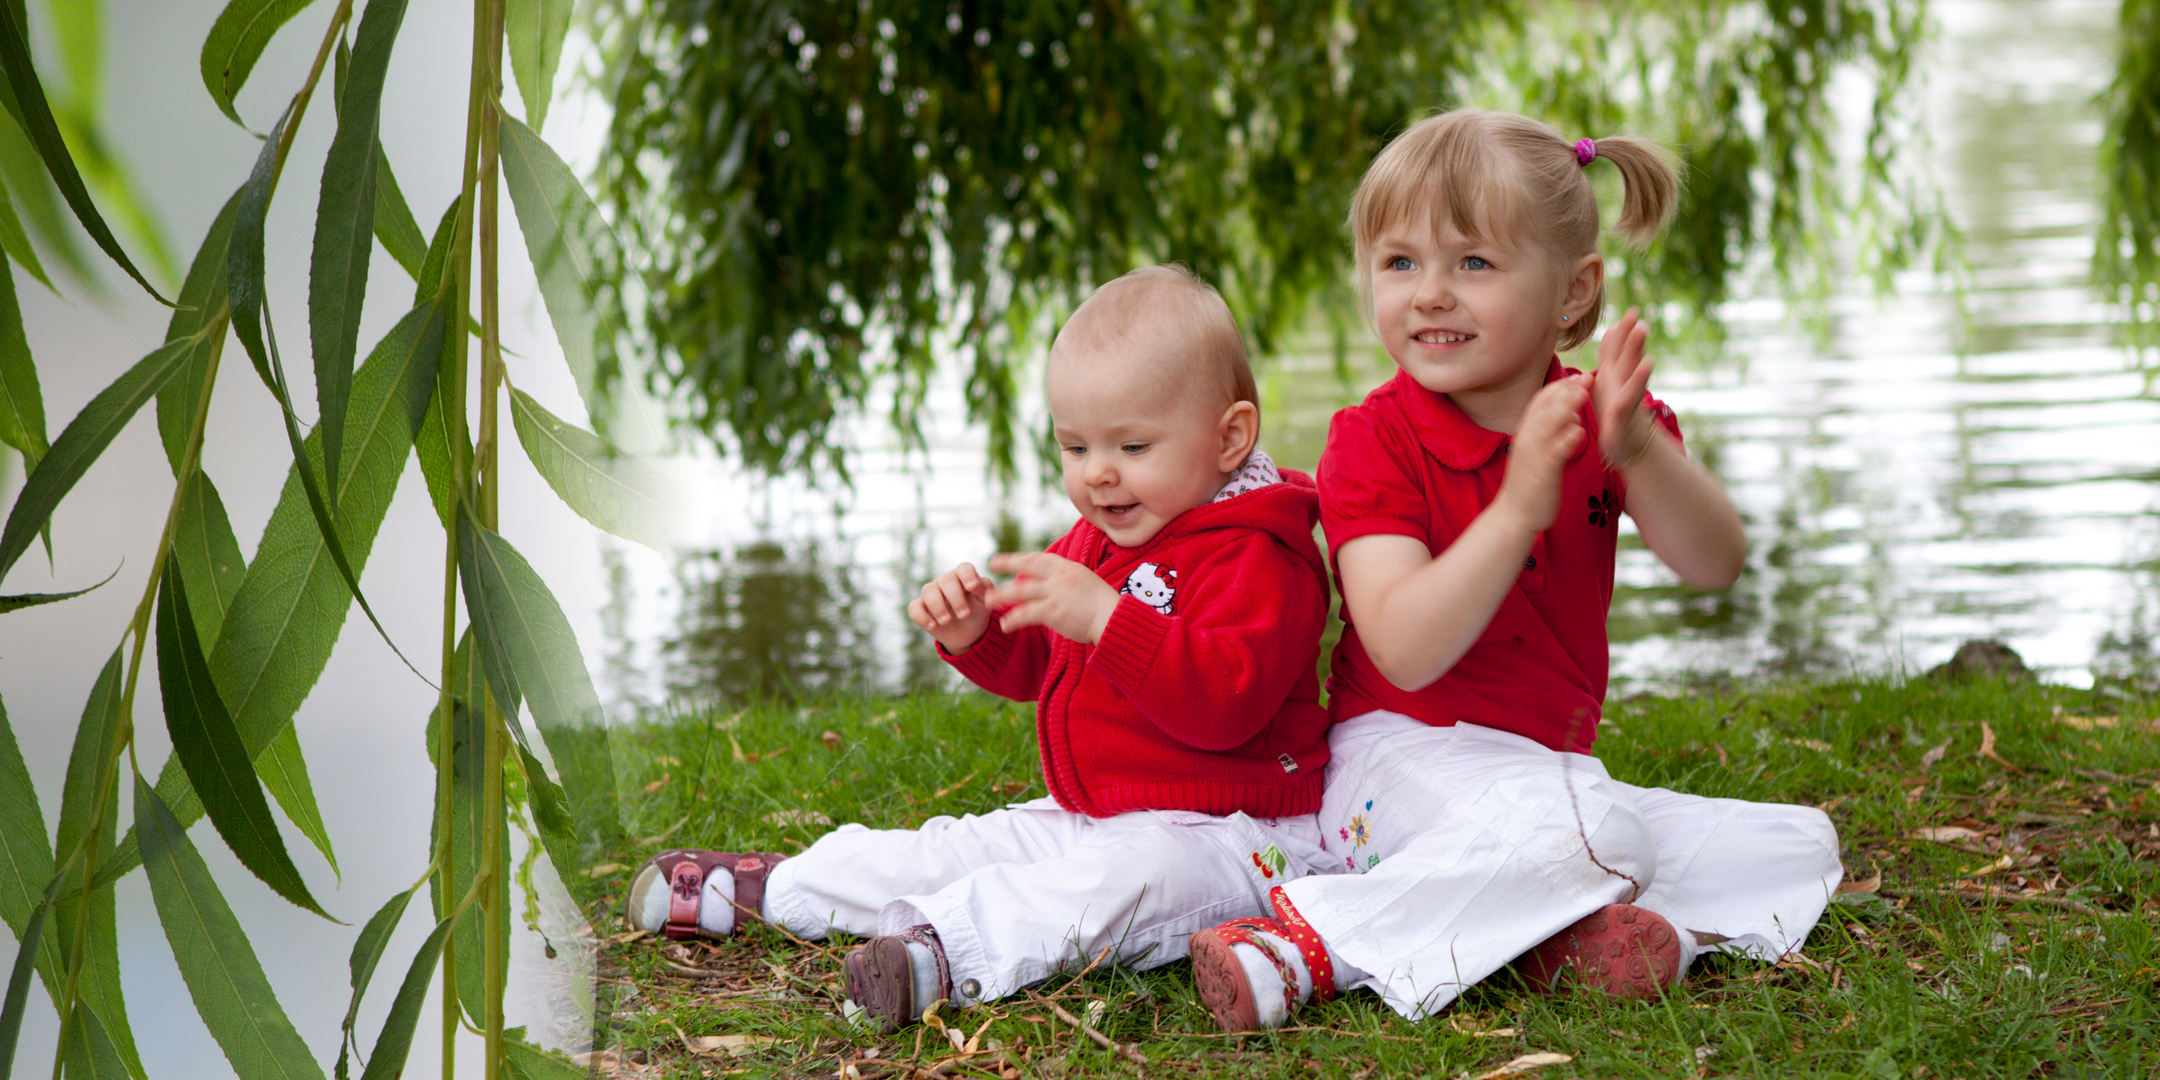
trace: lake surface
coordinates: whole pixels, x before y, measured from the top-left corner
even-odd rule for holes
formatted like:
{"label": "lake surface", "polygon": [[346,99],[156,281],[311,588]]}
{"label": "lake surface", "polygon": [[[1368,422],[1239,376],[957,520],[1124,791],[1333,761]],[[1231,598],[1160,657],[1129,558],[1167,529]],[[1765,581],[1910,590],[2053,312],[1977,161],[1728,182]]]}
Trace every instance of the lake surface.
{"label": "lake surface", "polygon": [[[1679,411],[1693,451],[1723,479],[1746,519],[1752,547],[1746,576],[1724,595],[1687,591],[1636,541],[1622,555],[1612,621],[1616,691],[1706,677],[1917,670],[1941,662],[1966,638],[2000,637],[2056,681],[2154,673],[2150,643],[2160,615],[2160,409],[2088,281],[2096,198],[2094,97],[2113,68],[2114,3],[1947,3],[1933,6],[1939,31],[1926,50],[1918,175],[1938,186],[1962,240],[1963,266],[1948,274],[1908,273],[1883,297],[1858,274],[1819,307],[1790,309],[1763,280],[1720,313],[1729,336],[1709,355],[1668,362],[1652,386]],[[747,482],[710,457],[696,465],[708,506],[699,550],[672,561],[632,548],[605,552],[611,600],[603,615],[612,689],[630,707],[771,690],[905,689],[945,678],[900,609],[923,580],[961,560],[1057,536],[1076,517],[1061,495],[1028,484],[1008,495],[986,484],[979,435],[959,422],[960,396],[950,385],[937,398],[927,456],[905,458],[876,420],[849,433],[860,452],[853,491]],[[1332,413],[1393,373],[1383,353],[1368,344],[1356,349],[1347,386],[1323,352],[1276,357],[1264,367],[1265,444],[1282,463],[1311,468]]]}
{"label": "lake surface", "polygon": [[[2151,642],[2160,619],[2160,410],[2086,282],[2095,210],[2093,98],[2112,69],[2116,6],[2108,0],[1936,2],[1937,36],[1926,51],[1922,163],[1962,233],[1964,268],[1956,277],[1909,276],[1881,300],[1856,279],[1818,311],[1791,312],[1763,287],[1724,311],[1729,334],[1718,355],[1665,366],[1654,387],[1681,412],[1693,449],[1726,481],[1747,520],[1753,544],[1747,576],[1725,595],[1687,593],[1639,547],[1623,551],[1613,622],[1617,691],[1710,675],[1915,670],[1941,661],[1965,637],[1998,636],[2062,682],[2155,675]],[[508,453],[503,528],[557,591],[609,696],[632,713],[768,690],[939,686],[949,677],[901,612],[917,583],[956,562],[1056,537],[1075,517],[1061,495],[1032,484],[1002,494],[986,483],[980,435],[960,422],[957,387],[941,387],[923,456],[904,458],[875,420],[845,433],[859,448],[852,491],[750,482],[707,453],[687,457],[696,530],[674,558],[595,536]],[[172,482],[146,417],[124,433],[55,518],[55,560],[25,559],[8,591],[58,591],[122,572],[96,594],[0,618],[0,689],[48,815],[57,806],[69,741],[92,681],[140,593]],[[297,721],[342,876],[289,836],[314,895],[355,926],[426,866],[432,774],[421,737],[434,698],[357,618]],[[222,0],[109,0],[112,138],[152,183],[154,204],[183,255],[245,173],[256,143],[220,117],[201,92],[192,49]],[[428,222],[450,198],[464,127],[439,102],[460,99],[470,23],[448,7],[415,5],[393,62],[383,130],[402,187]],[[254,941],[287,1010],[322,1062],[333,1059],[347,992],[342,962],[354,932],[296,910],[253,881],[205,826],[192,833]],[[118,284],[103,301],[19,286],[54,428],[161,338],[165,314]],[[120,884],[122,962],[137,1035],[163,1076],[218,1075],[226,1066],[194,1014],[138,874]],[[410,469],[362,579],[396,641],[427,656],[439,629],[442,545],[416,471]],[[269,398],[243,369],[221,385],[204,458],[250,551],[289,462]],[[1321,353],[1272,360],[1264,369],[1267,447],[1289,465],[1316,461],[1329,415],[1387,375],[1385,357],[1363,349],[1345,386]],[[311,197],[330,130],[318,116],[304,128],[270,224],[271,306],[290,339],[301,339]],[[552,409],[580,415],[510,229],[504,312],[514,380]],[[240,105],[263,124],[303,70],[328,7],[317,4],[266,55]],[[547,1023],[564,978],[534,931],[518,931],[511,1022]],[[402,272],[378,257],[363,336],[370,343],[401,314]],[[26,1070],[48,1057],[56,1025],[35,994],[20,1056]],[[559,103],[546,135],[561,146],[591,145],[591,118]],[[146,768],[164,757],[153,703],[138,717]],[[402,964],[426,932],[411,918],[389,947]],[[434,1061],[434,1024],[421,1024],[413,1068]],[[380,990],[360,1018],[374,1032],[389,1001]]]}

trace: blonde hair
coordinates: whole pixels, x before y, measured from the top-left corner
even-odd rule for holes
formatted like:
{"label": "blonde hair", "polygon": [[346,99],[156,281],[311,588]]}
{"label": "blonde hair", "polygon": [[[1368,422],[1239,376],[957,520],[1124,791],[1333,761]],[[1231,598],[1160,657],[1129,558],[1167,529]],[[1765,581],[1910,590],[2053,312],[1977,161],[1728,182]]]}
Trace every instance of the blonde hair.
{"label": "blonde hair", "polygon": [[[1353,199],[1349,218],[1356,249],[1356,283],[1370,318],[1372,247],[1381,234],[1426,212],[1436,232],[1444,223],[1474,242],[1525,241],[1543,248],[1564,265],[1596,251],[1600,230],[1599,210],[1585,164],[1578,160],[1576,145],[1551,126],[1519,115],[1462,107],[1420,120],[1382,150],[1370,165]],[[1674,155],[1653,141],[1628,135],[1595,139],[1595,160],[1611,161],[1623,181],[1624,195],[1615,230],[1630,247],[1646,246],[1669,221],[1682,184]],[[1587,341],[1599,321],[1603,300],[1602,281],[1586,312],[1561,332],[1559,349],[1571,349]]]}
{"label": "blonde hair", "polygon": [[1168,264],[1137,268],[1097,288],[1060,329],[1052,350],[1054,356],[1063,350],[1129,349],[1140,345],[1188,358],[1211,376],[1225,403],[1250,402],[1258,406],[1258,389],[1237,323],[1217,289],[1182,265]]}

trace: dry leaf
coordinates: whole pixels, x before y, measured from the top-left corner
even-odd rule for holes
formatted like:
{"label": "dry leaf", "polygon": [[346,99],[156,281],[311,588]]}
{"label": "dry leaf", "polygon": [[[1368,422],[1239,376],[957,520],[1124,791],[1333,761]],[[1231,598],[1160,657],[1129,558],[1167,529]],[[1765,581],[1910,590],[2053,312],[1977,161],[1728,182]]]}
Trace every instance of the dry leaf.
{"label": "dry leaf", "polygon": [[779,1037],[751,1035],[718,1035],[714,1036],[692,1036],[684,1040],[687,1048],[695,1053],[704,1054],[725,1053],[731,1056],[741,1056],[754,1052],[761,1047],[778,1043],[782,1041]]}
{"label": "dry leaf", "polygon": [[1001,795],[1009,797],[1021,794],[1030,786],[1024,782],[1013,781],[1001,783],[994,786],[994,790]]}
{"label": "dry leaf", "polygon": [[960,780],[949,786],[935,792],[929,797],[933,799],[941,798],[965,786],[974,780],[978,773],[972,772]]}
{"label": "dry leaf", "polygon": [[637,929],[612,935],[605,939],[608,945],[620,945],[634,942],[652,937],[651,932],[641,929]]}
{"label": "dry leaf", "polygon": [[1981,722],[1983,740],[1975,756],[1988,758],[2020,775],[2024,775],[2026,771],[2003,758],[1994,749],[1995,735],[1985,720]]}
{"label": "dry leaf", "polygon": [[1840,894],[1875,892],[1879,889],[1882,881],[1882,874],[1878,871],[1864,881],[1845,881],[1838,886],[1836,892]]}
{"label": "dry leaf", "polygon": [[835,751],[841,750],[843,743],[842,737],[836,732],[828,729],[822,732],[818,739],[830,750]]}
{"label": "dry leaf", "polygon": [[1946,737],[1941,743],[1924,753],[1921,759],[1921,770],[1924,774],[1934,765],[1942,760],[1953,740]]}
{"label": "dry leaf", "polygon": [[1787,738],[1783,740],[1786,744],[1798,746],[1826,753],[1834,753],[1834,747],[1824,741],[1808,738]]}
{"label": "dry leaf", "polygon": [[2118,726],[2119,718],[2115,716],[2089,717],[2069,714],[2064,714],[2054,717],[2056,722],[2077,730],[2090,732],[2099,729],[2112,729]]}
{"label": "dry leaf", "polygon": [[597,879],[620,871],[625,868],[620,864],[611,862],[597,865],[590,868],[586,872],[588,877]]}
{"label": "dry leaf", "polygon": [[644,791],[648,794],[652,794],[657,792],[671,781],[671,774],[664,773],[661,778],[644,786]]}
{"label": "dry leaf", "polygon": [[1960,826],[1940,826],[1920,829],[1912,833],[1913,838],[1940,843],[1950,843],[1981,837],[1981,833],[1973,829]]}
{"label": "dry leaf", "polygon": [[781,826],[800,825],[808,825],[828,827],[833,824],[832,819],[820,812],[808,809],[794,809],[774,812],[763,816],[762,820],[767,823]]}
{"label": "dry leaf", "polygon": [[1573,1055],[1553,1052],[1539,1052],[1520,1056],[1490,1071],[1478,1075],[1474,1080],[1491,1080],[1518,1075],[1544,1066],[1567,1063],[1573,1060]]}

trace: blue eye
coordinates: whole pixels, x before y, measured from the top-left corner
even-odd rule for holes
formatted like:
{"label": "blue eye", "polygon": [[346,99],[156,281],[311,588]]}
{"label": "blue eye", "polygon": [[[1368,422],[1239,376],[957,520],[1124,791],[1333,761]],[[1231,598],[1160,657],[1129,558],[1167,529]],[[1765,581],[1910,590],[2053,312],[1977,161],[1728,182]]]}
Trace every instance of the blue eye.
{"label": "blue eye", "polygon": [[1469,270],[1477,270],[1490,268],[1491,264],[1479,256],[1469,256],[1464,259],[1463,268]]}
{"label": "blue eye", "polygon": [[1402,272],[1413,271],[1417,268],[1414,261],[1404,256],[1395,256],[1388,260],[1386,266],[1387,270]]}
{"label": "blue eye", "polygon": [[1076,457],[1085,455],[1086,449],[1084,446],[1071,445],[1063,448],[1066,453]]}
{"label": "blue eye", "polygon": [[1137,443],[1127,443],[1120,448],[1129,454],[1136,454],[1142,452],[1147,448],[1147,444]]}

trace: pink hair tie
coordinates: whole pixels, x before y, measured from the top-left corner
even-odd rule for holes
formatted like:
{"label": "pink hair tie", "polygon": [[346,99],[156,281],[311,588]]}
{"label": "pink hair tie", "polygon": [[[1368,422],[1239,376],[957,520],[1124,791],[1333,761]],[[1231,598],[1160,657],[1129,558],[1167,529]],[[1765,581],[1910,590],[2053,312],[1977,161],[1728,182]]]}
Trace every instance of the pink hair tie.
{"label": "pink hair tie", "polygon": [[1596,144],[1594,140],[1589,138],[1584,138],[1574,143],[1574,152],[1580,166],[1586,167],[1597,158]]}

